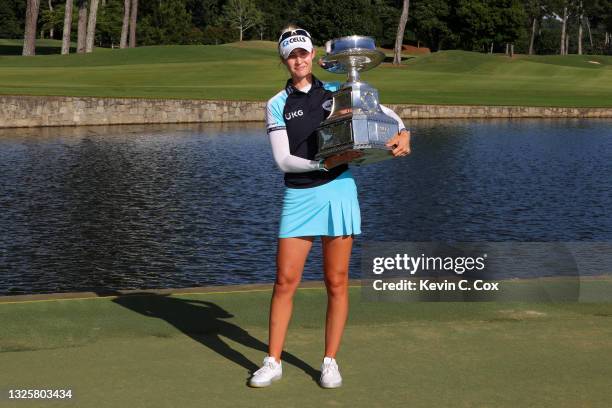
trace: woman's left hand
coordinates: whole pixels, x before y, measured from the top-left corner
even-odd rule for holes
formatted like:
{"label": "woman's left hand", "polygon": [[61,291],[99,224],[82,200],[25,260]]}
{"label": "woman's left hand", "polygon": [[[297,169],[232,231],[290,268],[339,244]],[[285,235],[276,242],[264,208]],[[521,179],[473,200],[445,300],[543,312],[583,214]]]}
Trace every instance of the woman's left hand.
{"label": "woman's left hand", "polygon": [[386,144],[386,146],[392,148],[391,152],[394,157],[408,156],[411,152],[410,143],[410,132],[404,128],[403,130],[390,139]]}

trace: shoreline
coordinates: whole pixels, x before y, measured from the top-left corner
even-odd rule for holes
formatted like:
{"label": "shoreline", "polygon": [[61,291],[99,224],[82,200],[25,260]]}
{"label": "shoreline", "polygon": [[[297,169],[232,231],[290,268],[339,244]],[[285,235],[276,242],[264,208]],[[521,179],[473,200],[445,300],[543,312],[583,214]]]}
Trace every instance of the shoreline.
{"label": "shoreline", "polygon": [[[64,292],[11,295],[0,295],[0,304],[11,304],[41,302],[69,300],[102,299],[108,299],[126,296],[173,295],[204,294],[221,294],[272,291],[273,282],[269,283],[233,284],[204,286],[181,288],[162,288],[115,290],[101,289],[100,291]],[[567,277],[530,277],[528,278],[515,278],[496,280],[502,282],[528,282],[536,280],[554,281],[561,280]],[[300,283],[298,290],[317,289],[324,289],[325,285],[323,280],[305,280]],[[578,278],[582,281],[608,281],[612,280],[612,275],[586,275],[570,277],[573,279]],[[362,287],[362,279],[349,279],[348,287]]]}
{"label": "shoreline", "polygon": [[[74,126],[153,124],[217,123],[263,122],[265,118],[266,102],[248,101],[169,99],[79,97],[0,95],[0,128],[28,128]],[[612,118],[612,107],[565,107],[453,105],[385,104],[405,120],[418,119],[483,119],[506,118]]]}
{"label": "shoreline", "polygon": [[[23,303],[39,302],[63,300],[104,299],[115,298],[121,296],[173,295],[198,294],[210,294],[214,293],[219,294],[267,291],[272,291],[273,282],[268,283],[234,284],[205,286],[182,288],[165,288],[118,290],[117,291],[103,289],[98,292],[93,291],[77,292],[64,292],[33,294],[11,295],[0,295],[0,304]],[[325,286],[323,281],[314,280],[312,281],[302,281],[297,289],[323,289]],[[361,286],[360,280],[356,279],[349,279],[349,287]]]}

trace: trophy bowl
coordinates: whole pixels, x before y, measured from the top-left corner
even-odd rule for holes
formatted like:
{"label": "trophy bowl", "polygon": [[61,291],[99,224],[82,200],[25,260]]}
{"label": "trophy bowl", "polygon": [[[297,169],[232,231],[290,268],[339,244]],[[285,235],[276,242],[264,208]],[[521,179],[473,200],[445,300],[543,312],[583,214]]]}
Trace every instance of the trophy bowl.
{"label": "trophy bowl", "polygon": [[326,50],[327,54],[322,59],[325,69],[330,72],[339,74],[348,73],[355,69],[359,72],[363,72],[376,67],[384,60],[385,56],[382,52],[376,49],[374,40],[370,37],[358,36],[354,35],[328,41],[326,44]]}
{"label": "trophy bowl", "polygon": [[359,151],[364,154],[360,157],[350,162],[359,165],[372,163],[391,158],[390,150],[385,143],[398,133],[399,128],[397,122],[382,111],[379,104],[378,91],[365,82],[360,81],[359,73],[375,68],[384,60],[384,54],[376,49],[375,42],[371,37],[357,36],[349,36],[326,42],[327,54],[322,58],[323,68],[333,73],[348,74],[348,80],[338,91],[334,92],[331,112],[327,119],[317,128],[318,148],[316,159],[321,159],[347,151]]}

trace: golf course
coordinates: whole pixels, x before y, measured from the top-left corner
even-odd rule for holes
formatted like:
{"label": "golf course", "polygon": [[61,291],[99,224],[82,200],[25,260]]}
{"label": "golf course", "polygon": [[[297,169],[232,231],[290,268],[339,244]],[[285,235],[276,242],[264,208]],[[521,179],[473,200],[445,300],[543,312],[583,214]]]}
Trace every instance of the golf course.
{"label": "golf course", "polygon": [[[611,407],[610,379],[612,375],[612,303],[510,303],[500,302],[452,303],[363,302],[359,286],[351,286],[351,313],[338,359],[345,386],[334,390],[321,389],[316,383],[323,346],[323,320],[327,295],[321,284],[311,284],[298,290],[284,361],[283,379],[267,389],[251,389],[245,385],[249,372],[257,368],[265,354],[267,339],[267,311],[271,287],[262,285],[223,289],[219,292],[174,294],[144,293],[134,295],[6,302],[6,297],[0,304],[0,381],[4,386],[37,389],[71,389],[71,401],[42,401],[8,400],[4,389],[0,406],[14,407],[58,405],[108,407],[235,407],[354,406],[383,407],[396,406],[425,407],[436,406],[495,407]],[[609,278],[600,283],[609,285]]]}
{"label": "golf course", "polygon": [[[114,49],[98,48],[91,54],[52,55],[59,52],[60,41],[46,40],[39,44],[39,55],[31,58],[13,55],[19,47],[19,40],[0,40],[0,79],[0,95],[40,95],[230,100],[265,101],[281,89],[287,77],[287,71],[279,60],[275,43],[267,41],[252,41],[219,45],[167,46],[153,46],[130,49]],[[383,103],[470,105],[501,105],[579,107],[612,107],[612,57],[583,55],[555,56],[534,56],[516,55],[512,58],[502,55],[492,55],[463,51],[442,51],[426,55],[404,55],[401,67],[388,63],[363,74],[363,78],[378,89]],[[315,74],[325,81],[345,81],[344,76],[331,74],[315,66]],[[388,61],[392,55],[387,51]]]}
{"label": "golf course", "polygon": [[69,0],[0,0],[0,377],[0,408],[612,408],[612,6],[612,0],[455,1]]}

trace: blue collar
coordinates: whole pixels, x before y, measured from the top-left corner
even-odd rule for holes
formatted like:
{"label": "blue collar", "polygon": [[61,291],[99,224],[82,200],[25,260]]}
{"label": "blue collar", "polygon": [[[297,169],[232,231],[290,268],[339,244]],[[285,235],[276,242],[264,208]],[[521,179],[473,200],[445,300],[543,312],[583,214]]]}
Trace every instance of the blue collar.
{"label": "blue collar", "polygon": [[[293,79],[289,78],[286,83],[285,90],[287,92],[287,96],[294,92],[299,92],[304,93],[297,88],[292,84],[292,80]],[[312,85],[311,90],[317,88],[323,87],[323,82],[321,81],[313,75],[312,76]]]}

